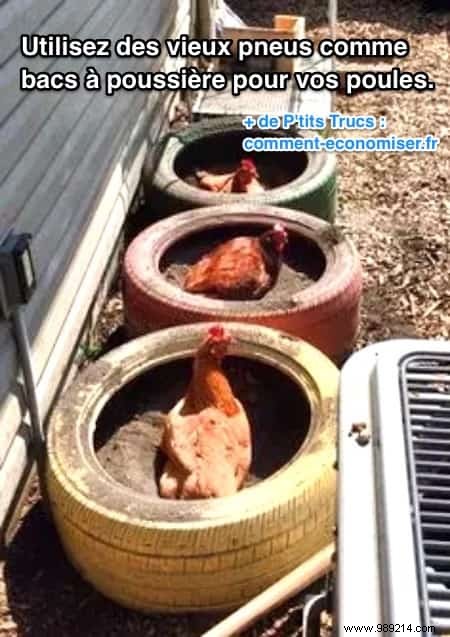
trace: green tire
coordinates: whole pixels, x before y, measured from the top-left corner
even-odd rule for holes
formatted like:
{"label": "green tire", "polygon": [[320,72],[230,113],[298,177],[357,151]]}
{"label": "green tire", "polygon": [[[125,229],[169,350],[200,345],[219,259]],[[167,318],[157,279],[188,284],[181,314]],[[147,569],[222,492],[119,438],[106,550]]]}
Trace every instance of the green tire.
{"label": "green tire", "polygon": [[[237,140],[249,136],[260,136],[265,134],[256,128],[249,132],[243,127],[241,118],[234,117],[201,121],[183,130],[169,134],[161,151],[155,172],[149,163],[144,170],[144,185],[149,205],[153,216],[160,219],[175,213],[199,207],[220,205],[228,203],[239,203],[281,206],[306,212],[327,221],[334,221],[336,209],[337,174],[335,154],[320,152],[304,152],[305,164],[303,171],[289,182],[259,194],[230,194],[209,192],[191,185],[180,177],[179,166],[183,158],[196,149],[197,157],[200,149],[209,149],[208,154],[212,152],[219,158],[227,154],[230,143],[226,143],[226,138]],[[276,130],[264,135],[272,137],[292,137],[292,131]],[[294,153],[279,153],[280,159],[288,154],[294,157]]]}

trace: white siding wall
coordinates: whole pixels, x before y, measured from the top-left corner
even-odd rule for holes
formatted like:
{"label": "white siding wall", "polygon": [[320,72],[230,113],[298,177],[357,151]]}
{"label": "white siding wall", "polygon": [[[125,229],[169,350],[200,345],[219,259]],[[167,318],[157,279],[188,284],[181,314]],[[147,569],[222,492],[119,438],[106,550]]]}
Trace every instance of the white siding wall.
{"label": "white siding wall", "polygon": [[[114,41],[128,32],[141,38],[172,37],[189,29],[189,0],[86,0],[80,3],[69,0],[5,0],[0,5],[0,241],[11,228],[33,233],[33,251],[39,282],[38,288],[25,313],[31,339],[41,412],[46,415],[71,360],[80,332],[119,236],[128,206],[136,188],[145,154],[160,133],[172,95],[123,91],[110,99],[101,92],[20,92],[19,87],[19,67],[25,66],[34,71],[78,71],[82,76],[86,66],[94,66],[100,73],[110,70],[149,70],[178,64],[175,60],[127,59],[123,58],[85,59],[22,58],[18,47],[21,33],[65,33],[78,38],[109,38]],[[4,520],[17,487],[29,467],[28,449],[29,433],[21,391],[14,343],[8,325],[0,320],[0,528]]]}

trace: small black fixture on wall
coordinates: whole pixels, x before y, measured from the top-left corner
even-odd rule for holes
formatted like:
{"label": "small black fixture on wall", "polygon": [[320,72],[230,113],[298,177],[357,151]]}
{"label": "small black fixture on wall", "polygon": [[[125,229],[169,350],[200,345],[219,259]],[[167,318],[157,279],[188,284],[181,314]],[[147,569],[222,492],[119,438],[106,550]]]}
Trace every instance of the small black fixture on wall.
{"label": "small black fixture on wall", "polygon": [[5,320],[10,321],[22,369],[31,424],[32,436],[41,488],[43,490],[44,467],[45,457],[44,453],[45,445],[42,423],[40,416],[32,360],[32,355],[25,321],[23,315],[23,306],[29,302],[36,288],[37,283],[31,250],[31,235],[26,233],[15,234],[12,230],[0,246],[0,307],[1,315]]}

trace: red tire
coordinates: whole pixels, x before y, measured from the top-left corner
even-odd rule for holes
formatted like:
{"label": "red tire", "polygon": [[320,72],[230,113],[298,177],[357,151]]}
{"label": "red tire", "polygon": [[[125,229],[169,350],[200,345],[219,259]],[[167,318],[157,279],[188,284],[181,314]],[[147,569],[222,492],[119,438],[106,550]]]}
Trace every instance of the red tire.
{"label": "red tire", "polygon": [[[269,207],[265,208],[239,204],[204,208],[183,213],[164,220],[146,229],[130,245],[125,256],[123,281],[126,319],[129,331],[135,336],[168,326],[206,321],[236,321],[261,324],[281,330],[308,341],[336,361],[340,361],[352,350],[359,326],[359,312],[362,288],[362,274],[358,256],[353,246],[347,239],[340,237],[333,226],[310,215],[282,208]],[[290,305],[281,309],[264,307],[264,300],[243,302],[217,300],[187,293],[167,280],[161,273],[160,264],[169,249],[186,237],[210,229],[227,226],[269,226],[281,220],[290,234],[313,245],[325,265],[317,280],[290,299]]]}

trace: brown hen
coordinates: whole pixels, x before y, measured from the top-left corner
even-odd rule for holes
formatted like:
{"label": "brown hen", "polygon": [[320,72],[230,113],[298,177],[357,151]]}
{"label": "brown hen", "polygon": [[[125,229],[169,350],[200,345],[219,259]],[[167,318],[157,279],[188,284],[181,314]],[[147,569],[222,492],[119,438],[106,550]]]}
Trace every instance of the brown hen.
{"label": "brown hen", "polygon": [[231,193],[240,193],[255,194],[264,192],[264,188],[260,182],[260,177],[255,164],[252,159],[241,159],[238,169],[231,173],[221,175],[213,174],[207,171],[197,171],[196,175],[199,187],[202,189],[214,192]]}
{"label": "brown hen", "polygon": [[183,286],[184,290],[193,294],[197,293],[228,300],[248,300],[261,298],[276,282],[282,263],[283,252],[287,243],[287,234],[282,224],[276,224],[273,228],[258,237],[237,237],[220,245],[204,256],[195,264],[189,267],[184,280]]}
{"label": "brown hen", "polygon": [[242,485],[247,475],[251,462],[251,436],[250,427],[244,408],[234,396],[230,385],[222,369],[221,362],[227,352],[230,338],[221,325],[210,329],[205,340],[198,350],[194,360],[193,375],[185,398],[173,408],[166,419],[162,448],[167,458],[160,481],[160,493],[162,497],[188,499],[220,497],[236,493]]}

